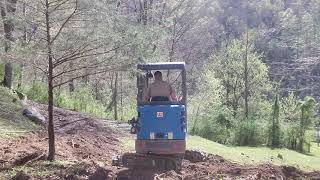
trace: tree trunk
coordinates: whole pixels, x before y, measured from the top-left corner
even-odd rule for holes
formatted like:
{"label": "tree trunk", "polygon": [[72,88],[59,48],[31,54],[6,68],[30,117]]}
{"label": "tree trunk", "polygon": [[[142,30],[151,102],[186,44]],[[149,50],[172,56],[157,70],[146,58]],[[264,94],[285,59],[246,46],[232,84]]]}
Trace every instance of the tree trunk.
{"label": "tree trunk", "polygon": [[124,119],[123,114],[124,116],[123,109],[124,109],[123,104],[123,72],[120,72],[120,100],[121,114],[120,120],[123,120]]}
{"label": "tree trunk", "polygon": [[[171,48],[169,54],[169,62],[172,62],[173,61],[173,57],[175,52],[175,47],[176,41],[175,36],[176,38],[176,25],[177,23],[175,17],[173,20],[173,28],[172,37],[172,41]],[[169,81],[170,71],[171,70],[168,70],[167,73],[167,78]]]}
{"label": "tree trunk", "polygon": [[[72,80],[68,83],[69,87],[69,92],[72,93],[75,91],[74,80]],[[69,68],[72,69],[73,69],[73,65],[72,60],[69,64]],[[72,77],[73,76],[68,77],[71,79]]]}
{"label": "tree trunk", "polygon": [[148,21],[148,4],[147,0],[144,0],[143,5],[143,24],[146,25],[147,25]]}
{"label": "tree trunk", "polygon": [[114,119],[117,120],[118,120],[118,109],[117,104],[118,106],[117,98],[118,94],[117,96],[118,90],[118,72],[115,73],[115,77],[114,92]]}
{"label": "tree trunk", "polygon": [[24,66],[21,62],[20,67],[20,72],[18,82],[18,89],[20,89],[22,85],[23,79],[23,75],[24,71],[23,73],[24,69]]}
{"label": "tree trunk", "polygon": [[[24,64],[22,63],[20,63],[20,72],[18,82],[18,89],[21,88],[23,80],[23,78]],[[26,25],[24,25],[23,30],[23,35],[22,39],[24,47],[27,43],[27,29]],[[26,2],[23,2],[23,15],[26,20]]]}
{"label": "tree trunk", "polygon": [[71,93],[75,91],[74,81],[72,79],[69,83],[69,92]]}
{"label": "tree trunk", "polygon": [[249,44],[248,39],[248,28],[247,26],[246,35],[246,43],[245,56],[244,61],[245,59],[244,66],[244,73],[245,89],[245,98],[244,96],[245,104],[245,116],[247,120],[248,118],[248,100],[249,92],[248,87],[249,89],[248,84],[248,42]]}
{"label": "tree trunk", "polygon": [[5,73],[3,83],[4,86],[10,88],[11,90],[12,86],[12,81],[13,71],[12,64],[10,63],[6,63],[5,66]]}
{"label": "tree trunk", "polygon": [[48,127],[49,145],[48,160],[51,161],[55,160],[54,159],[55,153],[55,136],[54,132],[53,115],[53,59],[52,55],[51,42],[49,14],[49,4],[48,0],[46,0],[46,13],[45,11],[46,19],[46,30],[47,40],[46,38],[47,43],[47,47],[48,63],[49,66],[48,71],[48,118]]}
{"label": "tree trunk", "polygon": [[[13,35],[13,30],[14,32],[15,28],[14,24],[12,20],[12,17],[7,17],[10,16],[14,16],[16,10],[16,6],[17,0],[7,0],[6,2],[2,1],[0,5],[1,11],[1,16],[3,21],[3,25],[5,38],[5,50],[6,54],[11,48],[11,43],[15,41],[15,39]],[[5,87],[12,88],[13,72],[12,64],[9,62],[8,61],[5,65],[5,73],[4,77],[3,84]]]}

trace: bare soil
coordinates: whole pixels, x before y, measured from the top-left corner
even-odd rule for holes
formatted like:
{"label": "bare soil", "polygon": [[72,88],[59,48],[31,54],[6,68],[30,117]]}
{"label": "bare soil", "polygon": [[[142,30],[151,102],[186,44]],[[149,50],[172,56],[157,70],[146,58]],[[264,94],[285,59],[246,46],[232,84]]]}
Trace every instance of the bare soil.
{"label": "bare soil", "polygon": [[[307,173],[299,170],[293,167],[277,166],[271,164],[253,165],[245,166],[228,161],[217,155],[203,155],[207,158],[199,162],[195,161],[191,159],[183,161],[182,169],[180,172],[170,171],[160,171],[149,169],[129,169],[112,166],[112,156],[126,152],[126,150],[120,143],[119,138],[126,137],[130,137],[128,132],[128,126],[109,120],[92,118],[82,114],[75,112],[58,108],[54,108],[54,113],[56,137],[56,162],[51,162],[45,161],[48,143],[47,134],[45,129],[35,132],[26,134],[22,137],[14,139],[0,139],[0,175],[4,174],[6,179],[66,179],[70,180],[81,179],[97,180],[110,179],[126,180],[127,179],[147,180],[152,179],[183,179],[187,180],[196,179],[320,179],[320,172]],[[30,102],[34,106],[46,117],[47,106]]]}

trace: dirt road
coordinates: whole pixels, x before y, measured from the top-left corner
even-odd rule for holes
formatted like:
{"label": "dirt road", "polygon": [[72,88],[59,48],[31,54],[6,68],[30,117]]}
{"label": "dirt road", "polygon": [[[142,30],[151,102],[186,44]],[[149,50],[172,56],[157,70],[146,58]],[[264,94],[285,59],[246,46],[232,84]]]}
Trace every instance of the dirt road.
{"label": "dirt road", "polygon": [[[111,165],[113,156],[127,151],[120,143],[119,138],[129,137],[127,125],[117,123],[109,120],[92,118],[79,113],[58,108],[54,108],[54,113],[56,137],[56,162],[51,163],[44,160],[47,152],[47,134],[45,129],[38,132],[30,133],[18,139],[0,139],[0,173],[4,174],[6,179],[90,179],[94,180],[107,179],[135,179],[139,180],[148,179],[240,179],[320,179],[320,172],[305,173],[293,167],[283,167],[267,164],[252,166],[245,166],[228,161],[219,156],[211,155],[207,155],[205,162],[191,162],[187,160],[183,160],[183,167],[181,172],[170,171],[166,172],[153,170],[141,169],[129,169],[114,167]],[[34,106],[38,108],[43,115],[47,115],[46,111],[47,107],[44,105],[33,103]]]}

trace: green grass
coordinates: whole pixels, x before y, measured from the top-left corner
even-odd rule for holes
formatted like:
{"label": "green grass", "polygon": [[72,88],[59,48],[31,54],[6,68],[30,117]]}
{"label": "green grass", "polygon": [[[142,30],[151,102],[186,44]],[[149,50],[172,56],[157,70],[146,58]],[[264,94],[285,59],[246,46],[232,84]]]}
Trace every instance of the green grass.
{"label": "green grass", "polygon": [[63,168],[69,167],[75,164],[73,162],[65,161],[56,161],[52,162],[48,161],[40,161],[36,164],[31,166],[18,166],[11,169],[7,171],[4,171],[2,175],[0,172],[0,179],[1,177],[1,176],[6,177],[7,180],[9,176],[11,178],[15,176],[16,176],[18,172],[22,171],[27,174],[31,175],[35,177],[44,178],[50,176],[52,176],[55,172],[57,170]]}
{"label": "green grass", "polygon": [[27,132],[33,131],[37,129],[39,127],[23,116],[21,111],[23,107],[22,106],[17,95],[10,90],[6,88],[2,87],[0,87],[0,138],[14,138],[19,136]]}
{"label": "green grass", "polygon": [[[201,150],[205,152],[210,153],[221,156],[228,160],[242,164],[253,164],[272,163],[278,165],[287,165],[294,166],[305,171],[309,171],[320,170],[320,147],[317,147],[316,144],[312,144],[311,153],[308,155],[299,153],[295,151],[289,150],[284,148],[282,149],[272,149],[265,147],[234,147],[222,145],[205,139],[197,136],[191,136],[189,135],[187,139],[187,148],[192,149]],[[134,150],[134,139],[123,139],[121,143],[130,150]],[[278,158],[279,153],[283,158],[283,159]]]}
{"label": "green grass", "polygon": [[[278,165],[288,165],[296,167],[307,171],[320,170],[320,147],[317,147],[316,144],[312,144],[311,152],[309,155],[298,153],[298,152],[283,148],[284,149],[272,149],[265,147],[231,147],[222,145],[196,136],[189,136],[187,141],[187,145],[189,149],[197,149],[205,151],[209,153],[216,154],[221,156],[229,160],[245,164],[254,164],[265,163],[269,162]],[[283,158],[283,159],[278,158],[279,153]]]}
{"label": "green grass", "polygon": [[11,120],[0,118],[0,138],[15,138],[20,136],[24,134],[25,133],[33,131],[38,129],[39,126],[33,123],[28,120],[27,119],[20,122],[12,122]]}

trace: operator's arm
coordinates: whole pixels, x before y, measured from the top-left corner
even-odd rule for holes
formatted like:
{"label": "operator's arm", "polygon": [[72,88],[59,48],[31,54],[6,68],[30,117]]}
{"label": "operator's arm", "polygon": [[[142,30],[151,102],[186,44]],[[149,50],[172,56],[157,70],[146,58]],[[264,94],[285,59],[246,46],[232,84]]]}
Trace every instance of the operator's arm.
{"label": "operator's arm", "polygon": [[177,96],[175,90],[171,87],[173,86],[169,85],[170,87],[170,92],[171,100],[174,102],[178,101],[177,98]]}
{"label": "operator's arm", "polygon": [[150,87],[148,87],[145,95],[144,100],[145,102],[149,102],[151,97],[151,91]]}

